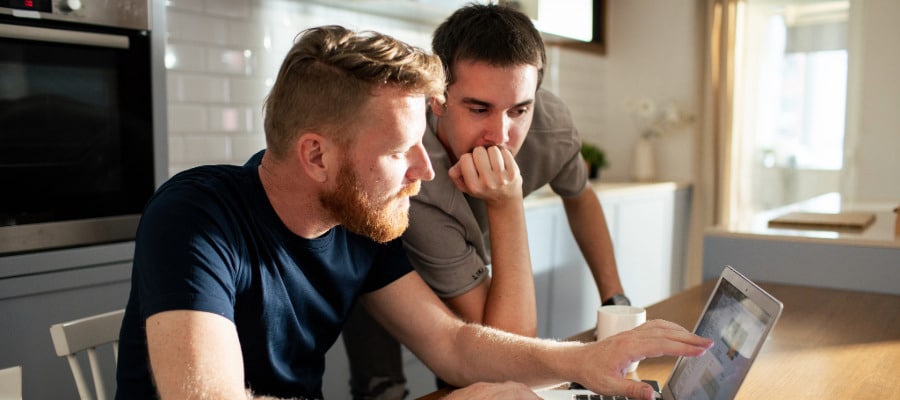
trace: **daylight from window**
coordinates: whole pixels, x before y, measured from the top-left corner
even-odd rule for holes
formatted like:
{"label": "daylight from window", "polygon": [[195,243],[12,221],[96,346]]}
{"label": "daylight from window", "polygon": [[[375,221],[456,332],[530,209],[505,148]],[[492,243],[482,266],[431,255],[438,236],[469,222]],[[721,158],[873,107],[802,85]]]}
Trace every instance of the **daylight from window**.
{"label": "daylight from window", "polygon": [[743,35],[736,50],[740,53],[735,98],[736,116],[735,135],[737,166],[733,176],[740,177],[736,195],[741,212],[756,212],[774,208],[832,191],[837,191],[839,175],[843,165],[843,156],[848,65],[847,26],[849,3],[845,1],[761,0],[748,0]]}

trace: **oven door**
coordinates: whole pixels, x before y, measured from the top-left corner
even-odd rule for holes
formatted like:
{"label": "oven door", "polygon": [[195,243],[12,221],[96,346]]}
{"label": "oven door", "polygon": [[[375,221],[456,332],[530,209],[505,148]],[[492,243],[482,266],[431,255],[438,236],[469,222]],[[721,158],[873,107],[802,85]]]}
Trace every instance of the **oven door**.
{"label": "oven door", "polygon": [[153,143],[149,33],[145,31],[71,24],[57,21],[32,20],[0,15],[0,194],[0,253],[126,240],[133,238],[138,215],[154,189]]}

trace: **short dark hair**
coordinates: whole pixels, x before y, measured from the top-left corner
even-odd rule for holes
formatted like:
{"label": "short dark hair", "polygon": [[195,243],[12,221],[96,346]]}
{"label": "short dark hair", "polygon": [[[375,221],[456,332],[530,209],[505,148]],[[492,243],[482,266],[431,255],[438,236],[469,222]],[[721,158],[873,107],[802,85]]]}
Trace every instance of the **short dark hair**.
{"label": "short dark hair", "polygon": [[451,84],[454,79],[452,72],[455,63],[462,60],[479,61],[502,67],[506,67],[525,64],[534,65],[538,70],[538,87],[540,87],[546,62],[546,54],[542,37],[529,18],[521,12],[512,8],[495,4],[469,4],[457,10],[442,23],[434,32],[432,43],[433,52],[440,57],[446,71],[447,85]]}

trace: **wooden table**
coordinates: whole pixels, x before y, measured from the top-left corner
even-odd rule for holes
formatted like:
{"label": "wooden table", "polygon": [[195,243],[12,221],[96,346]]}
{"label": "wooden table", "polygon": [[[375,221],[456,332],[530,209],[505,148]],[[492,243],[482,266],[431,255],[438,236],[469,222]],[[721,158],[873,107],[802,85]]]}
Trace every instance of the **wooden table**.
{"label": "wooden table", "polygon": [[[735,399],[900,399],[900,296],[780,284],[760,283],[762,287],[784,303],[784,311],[738,393]],[[692,330],[716,282],[711,281],[685,291],[647,308],[647,319],[668,319]],[[662,386],[668,378],[675,362],[674,356],[643,360],[635,373],[629,374],[629,378],[658,380]],[[420,398],[424,400],[438,399],[447,393],[438,391]],[[580,340],[591,340],[592,332],[586,331],[573,338]]]}

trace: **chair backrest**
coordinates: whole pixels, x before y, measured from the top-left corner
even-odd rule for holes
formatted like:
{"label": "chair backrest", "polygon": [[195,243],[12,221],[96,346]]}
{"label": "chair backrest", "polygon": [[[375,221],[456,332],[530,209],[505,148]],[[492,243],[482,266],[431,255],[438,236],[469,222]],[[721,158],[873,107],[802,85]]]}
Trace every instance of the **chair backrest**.
{"label": "chair backrest", "polygon": [[0,400],[22,400],[22,366],[15,366],[7,368],[0,369]]}
{"label": "chair backrest", "polygon": [[94,399],[76,356],[81,351],[87,352],[97,400],[106,400],[105,388],[100,367],[100,363],[96,350],[98,346],[109,344],[113,346],[114,359],[117,364],[118,346],[118,336],[125,310],[119,310],[67,322],[51,325],[50,331],[55,350],[58,356],[67,358],[75,380],[79,395],[82,400]]}

